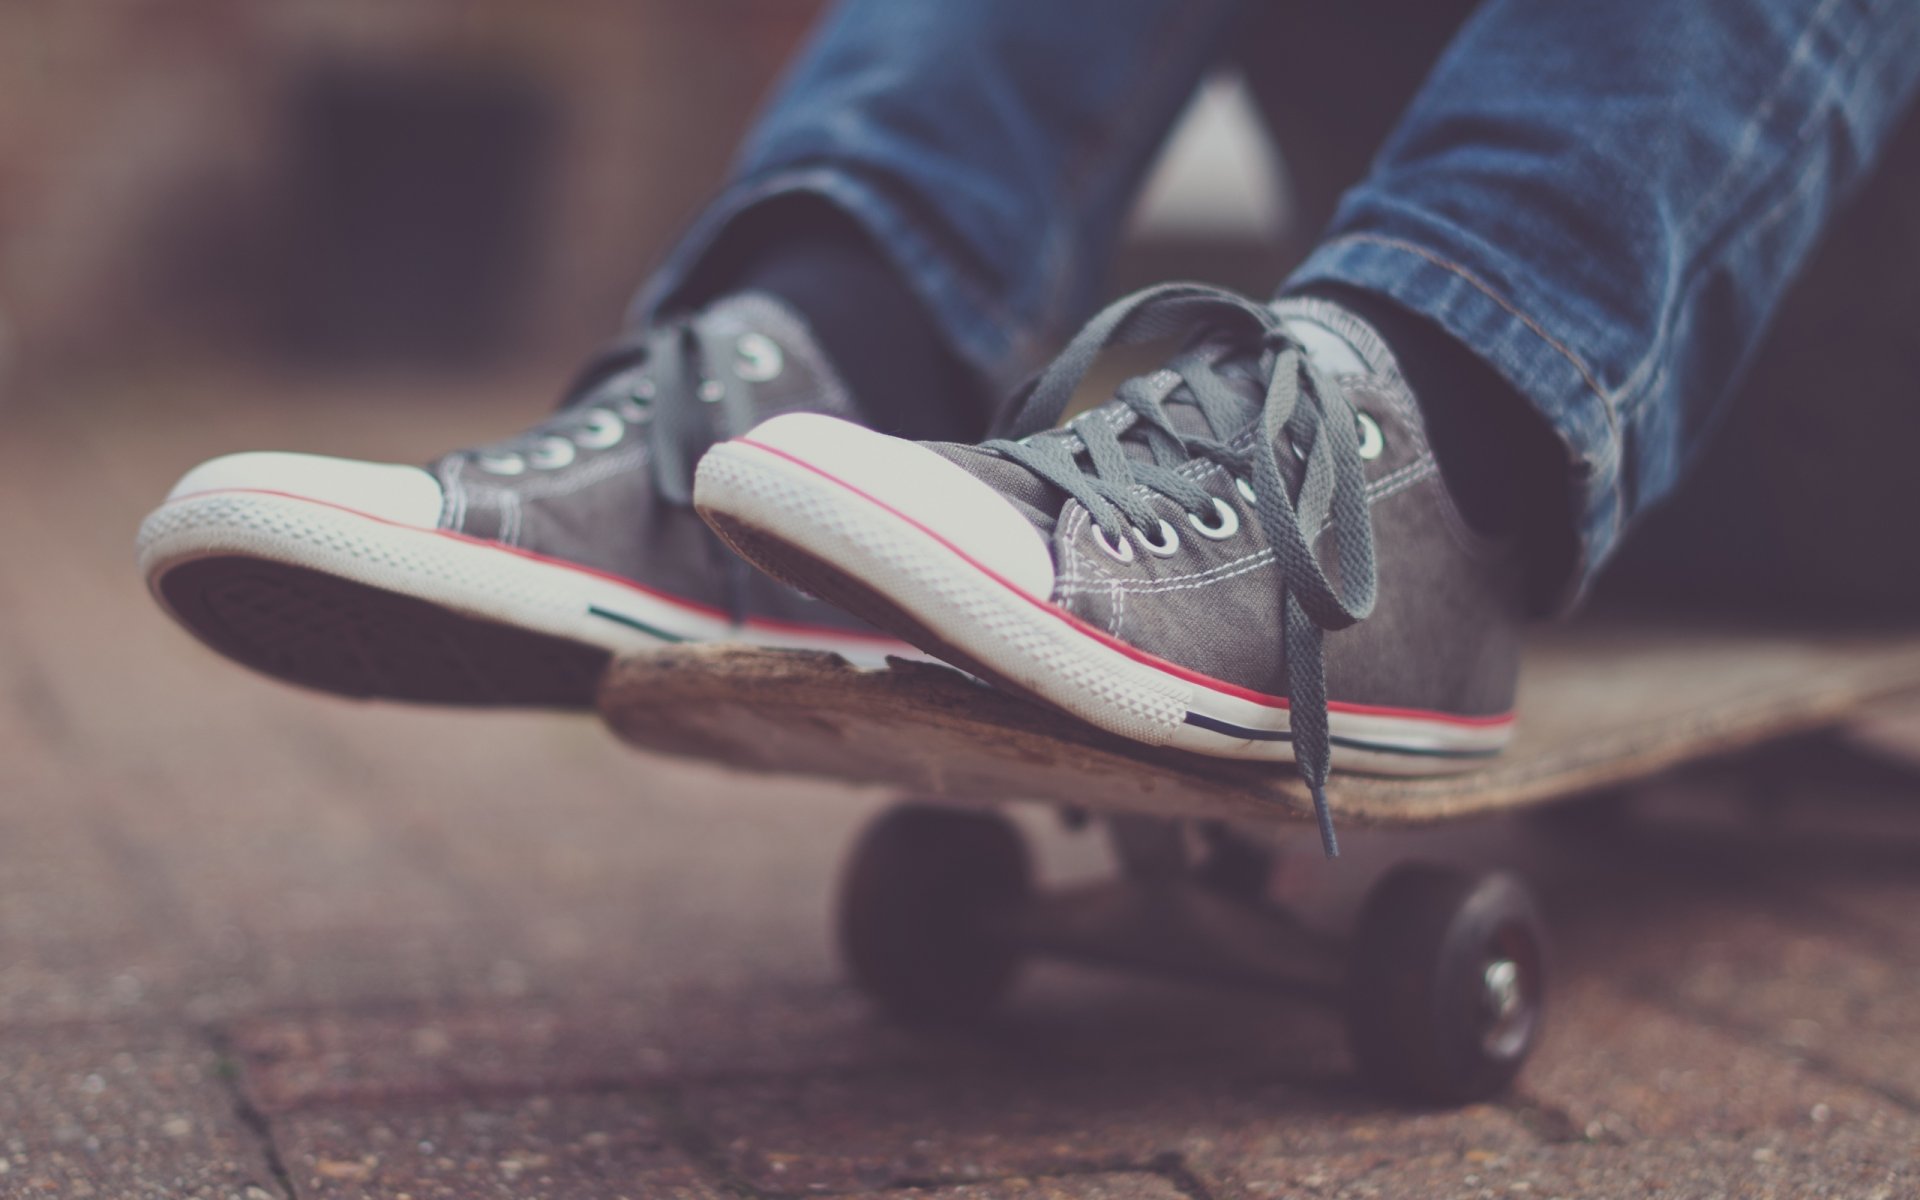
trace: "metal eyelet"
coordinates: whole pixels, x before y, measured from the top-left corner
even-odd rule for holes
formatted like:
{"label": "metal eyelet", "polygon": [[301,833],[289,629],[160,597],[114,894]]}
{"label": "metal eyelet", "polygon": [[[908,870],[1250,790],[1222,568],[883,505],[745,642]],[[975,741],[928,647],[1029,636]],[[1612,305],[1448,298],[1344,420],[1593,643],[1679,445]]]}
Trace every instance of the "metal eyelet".
{"label": "metal eyelet", "polygon": [[655,381],[649,377],[641,377],[635,381],[631,389],[632,398],[637,401],[650,401],[655,397],[657,389]]}
{"label": "metal eyelet", "polygon": [[1099,525],[1090,523],[1088,527],[1094,541],[1108,556],[1121,563],[1131,563],[1135,557],[1131,540],[1123,536],[1117,546],[1110,542]]}
{"label": "metal eyelet", "polygon": [[608,409],[594,409],[589,415],[587,428],[573,439],[578,445],[587,449],[607,449],[619,443],[625,435],[625,425],[618,415]]}
{"label": "metal eyelet", "polygon": [[1245,501],[1250,504],[1257,504],[1257,495],[1251,483],[1247,479],[1236,477],[1233,482],[1236,490]]}
{"label": "metal eyelet", "polygon": [[545,470],[562,468],[572,463],[578,454],[573,441],[559,437],[549,437],[542,440],[527,456],[527,461],[534,467]]}
{"label": "metal eyelet", "polygon": [[528,465],[526,461],[520,454],[510,454],[500,455],[481,455],[476,460],[481,469],[490,474],[501,476],[517,476],[526,472]]}
{"label": "metal eyelet", "polygon": [[1358,454],[1364,460],[1371,461],[1379,458],[1385,449],[1384,436],[1377,422],[1365,412],[1355,412],[1361,438]]}
{"label": "metal eyelet", "polygon": [[1204,522],[1196,514],[1189,512],[1186,517],[1194,530],[1207,538],[1214,540],[1223,540],[1231,537],[1239,531],[1240,521],[1236,510],[1218,497],[1213,497],[1216,519],[1216,523],[1211,525]]}
{"label": "metal eyelet", "polygon": [[725,394],[725,387],[717,380],[708,379],[701,382],[697,390],[697,396],[703,402],[711,404],[716,403],[723,399]]}
{"label": "metal eyelet", "polygon": [[735,373],[742,380],[755,383],[767,382],[778,376],[783,368],[784,356],[777,342],[763,334],[750,332],[741,336],[736,343],[736,350],[740,361],[735,365]]}
{"label": "metal eyelet", "polygon": [[1151,541],[1144,532],[1136,528],[1133,532],[1143,548],[1158,557],[1168,557],[1178,552],[1181,545],[1178,532],[1165,518],[1158,521],[1160,542]]}

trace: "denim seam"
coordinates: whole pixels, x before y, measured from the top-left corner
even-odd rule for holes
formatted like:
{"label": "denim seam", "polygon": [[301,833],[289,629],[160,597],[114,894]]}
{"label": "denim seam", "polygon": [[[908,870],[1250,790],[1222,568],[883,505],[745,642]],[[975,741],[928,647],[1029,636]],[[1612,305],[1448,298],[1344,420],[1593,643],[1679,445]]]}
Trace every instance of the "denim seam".
{"label": "denim seam", "polygon": [[[1814,160],[1803,166],[1793,186],[1751,223],[1743,225],[1738,236],[1725,244],[1728,251],[1768,232],[1783,219],[1821,178],[1823,165]],[[1652,374],[1640,387],[1640,379],[1634,378],[1617,390],[1617,403],[1623,415],[1630,418],[1639,415],[1653,398],[1660,395],[1670,374],[1671,362],[1662,351],[1671,340],[1672,321],[1662,322],[1659,346],[1647,361],[1656,365]],[[1675,310],[1685,310],[1701,283],[1712,276],[1707,263],[1687,276],[1678,293]],[[1711,261],[1716,263],[1726,259],[1724,254]],[[1636,377],[1644,373],[1636,369]]]}
{"label": "denim seam", "polygon": [[1609,403],[1609,395],[1590,369],[1575,352],[1514,303],[1503,296],[1469,269],[1416,244],[1399,239],[1371,233],[1355,233],[1341,236],[1323,245],[1321,250],[1330,250],[1347,243],[1370,243],[1413,254],[1461,279],[1509,314],[1574,367],[1597,398]]}
{"label": "denim seam", "polygon": [[[1682,242],[1704,223],[1708,205],[1731,185],[1735,168],[1751,156],[1752,140],[1765,125],[1765,118],[1804,57],[1802,51],[1821,27],[1822,16],[1838,2],[1829,0],[1796,45],[1793,58],[1763,102],[1761,114],[1749,123],[1741,148],[1677,236]],[[1673,320],[1660,319],[1651,346],[1614,390],[1611,399],[1629,412],[1637,413],[1651,396],[1658,395],[1658,386],[1667,374],[1667,347],[1672,343]],[[1681,283],[1667,312],[1681,311],[1701,280],[1727,258],[1727,252],[1744,238],[1749,229],[1728,217],[1722,223],[1732,226],[1733,238],[1722,241],[1727,231],[1705,240],[1707,249],[1682,266],[1679,275]],[[1797,150],[1813,142],[1813,135],[1837,103],[1836,89],[1829,83],[1810,107],[1808,117],[1791,133],[1788,150]],[[1842,60],[1858,60],[1870,22],[1863,22],[1858,35],[1846,44]],[[1810,174],[1816,174],[1821,165],[1817,158],[1804,164],[1788,196],[1798,195]],[[1727,212],[1740,211],[1738,204]]]}
{"label": "denim seam", "polygon": [[[1394,237],[1371,233],[1348,233],[1323,242],[1306,264],[1309,268],[1324,254],[1336,254],[1344,247],[1371,247],[1411,256],[1467,286],[1475,296],[1494,305],[1510,319],[1512,329],[1526,331],[1578,376],[1604,424],[1604,434],[1596,446],[1568,442],[1573,455],[1568,483],[1574,497],[1577,551],[1554,606],[1564,612],[1590,584],[1595,564],[1616,539],[1625,518],[1624,497],[1616,483],[1624,455],[1624,424],[1611,396],[1579,355],[1538,321],[1471,271],[1422,246]],[[1484,345],[1466,342],[1469,349],[1485,358],[1491,353]],[[1522,392],[1539,410],[1548,408],[1523,388]],[[1375,282],[1363,286],[1392,295],[1391,289]],[[1298,272],[1286,286],[1291,287],[1303,276]],[[1337,271],[1326,277],[1341,278]]]}
{"label": "denim seam", "polygon": [[[1675,308],[1682,308],[1702,280],[1710,275],[1711,267],[1725,261],[1736,246],[1776,225],[1825,170],[1826,162],[1815,156],[1802,164],[1790,187],[1752,220],[1737,223],[1733,236],[1688,266]],[[1829,80],[1805,122],[1795,131],[1795,145],[1806,145],[1831,114],[1845,107],[1845,92]],[[1891,41],[1878,59],[1870,53],[1861,53],[1871,22],[1865,22],[1860,35],[1847,47],[1853,66],[1877,76],[1870,64],[1895,58],[1906,44]],[[1662,322],[1654,349],[1622,384],[1620,391],[1638,387],[1649,363],[1665,358],[1664,349],[1671,340],[1671,322]],[[1629,403],[1637,413],[1652,396],[1656,396],[1667,372],[1665,363]]]}
{"label": "denim seam", "polygon": [[1742,134],[1739,144],[1718,178],[1697,204],[1679,231],[1676,239],[1685,242],[1705,220],[1722,193],[1733,187],[1737,172],[1753,158],[1761,140],[1761,135],[1787,87],[1811,59],[1811,47],[1816,35],[1825,29],[1840,0],[1825,0],[1821,8],[1812,15],[1779,74],[1753,113]]}

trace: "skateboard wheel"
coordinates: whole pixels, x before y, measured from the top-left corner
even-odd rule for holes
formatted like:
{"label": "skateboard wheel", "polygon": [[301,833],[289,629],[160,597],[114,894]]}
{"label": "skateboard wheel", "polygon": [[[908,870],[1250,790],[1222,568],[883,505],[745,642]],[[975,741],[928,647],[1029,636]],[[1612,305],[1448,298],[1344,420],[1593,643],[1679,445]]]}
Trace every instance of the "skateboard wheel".
{"label": "skateboard wheel", "polygon": [[913,1026],[960,1024],[982,1017],[1010,987],[1023,957],[1011,931],[1011,918],[1028,899],[1032,888],[1030,857],[1016,828],[998,814],[907,804],[888,811],[866,828],[850,857],[838,900],[841,951],[854,982],[891,1017]]}
{"label": "skateboard wheel", "polygon": [[1505,873],[1475,874],[1434,865],[1412,864],[1393,869],[1367,896],[1355,932],[1349,963],[1348,1035],[1351,1051],[1369,1082],[1394,1096],[1421,1103],[1460,1104],[1497,1093],[1514,1078],[1537,1039],[1543,1015],[1546,935],[1526,885]]}

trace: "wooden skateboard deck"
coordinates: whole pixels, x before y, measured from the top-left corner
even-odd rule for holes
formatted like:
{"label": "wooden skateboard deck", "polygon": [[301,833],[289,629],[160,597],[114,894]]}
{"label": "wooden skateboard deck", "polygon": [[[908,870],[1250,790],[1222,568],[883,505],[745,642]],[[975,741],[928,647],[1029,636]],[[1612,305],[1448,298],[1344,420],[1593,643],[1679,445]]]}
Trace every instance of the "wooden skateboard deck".
{"label": "wooden skateboard deck", "polygon": [[[603,685],[599,704],[606,723],[626,741],[650,751],[712,761],[742,770],[874,785],[959,804],[1025,800],[1086,809],[1241,822],[1312,820],[1312,804],[1298,776],[1286,765],[1240,763],[1148,748],[1104,733],[1035,703],[996,691],[944,666],[900,661],[887,670],[861,671],[830,654],[701,645],[617,662]],[[1521,683],[1516,738],[1505,755],[1469,773],[1422,779],[1368,777],[1336,771],[1328,795],[1336,819],[1370,824],[1417,824],[1512,809],[1637,780],[1669,767],[1842,722],[1904,692],[1920,696],[1920,632],[1780,631],[1641,622],[1585,622],[1556,629],[1530,645]]]}

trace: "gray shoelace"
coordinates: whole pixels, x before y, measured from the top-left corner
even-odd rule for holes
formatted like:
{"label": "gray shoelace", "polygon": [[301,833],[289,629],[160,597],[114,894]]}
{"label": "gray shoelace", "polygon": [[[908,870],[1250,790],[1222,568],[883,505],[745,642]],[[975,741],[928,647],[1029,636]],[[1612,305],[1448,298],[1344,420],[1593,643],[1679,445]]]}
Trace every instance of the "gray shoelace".
{"label": "gray shoelace", "polygon": [[[1340,389],[1323,379],[1273,311],[1220,288],[1178,282],[1147,289],[1112,304],[1086,325],[1053,362],[1002,414],[996,439],[980,447],[1018,464],[1081,503],[1109,540],[1118,545],[1128,529],[1155,530],[1161,519],[1150,500],[1161,495],[1202,520],[1212,519],[1214,498],[1177,467],[1201,457],[1251,479],[1256,517],[1274,553],[1281,583],[1281,633],[1295,761],[1312,794],[1324,849],[1330,858],[1339,852],[1325,793],[1331,758],[1322,633],[1347,627],[1371,613],[1376,587],[1372,532],[1359,450],[1358,416]],[[1114,421],[1110,405],[1055,429],[1078,385],[1104,350],[1195,332],[1204,333],[1157,373],[1128,379],[1113,396],[1133,419]],[[1237,447],[1234,436],[1249,429],[1248,404],[1228,372],[1237,371],[1264,384],[1250,444]],[[1178,399],[1197,407],[1212,437],[1177,430],[1165,406]],[[1314,549],[1323,531],[1332,538],[1334,571],[1331,576]],[[1276,451],[1283,438],[1292,451],[1293,470],[1283,470]]]}
{"label": "gray shoelace", "polygon": [[[750,385],[734,370],[724,368],[737,354],[738,334],[715,331],[695,315],[673,318],[625,334],[595,355],[569,388],[558,413],[514,438],[465,452],[475,458],[501,454],[534,455],[542,444],[556,438],[575,441],[592,430],[597,410],[610,410],[643,431],[648,440],[650,485],[661,499],[676,506],[691,507],[693,472],[698,460],[714,443],[747,432],[758,420]],[[726,578],[729,614],[737,624],[746,618],[750,567],[725,549],[715,537],[710,544]]]}

